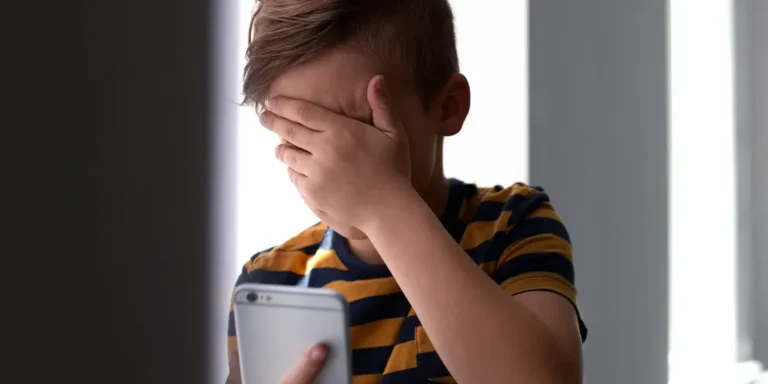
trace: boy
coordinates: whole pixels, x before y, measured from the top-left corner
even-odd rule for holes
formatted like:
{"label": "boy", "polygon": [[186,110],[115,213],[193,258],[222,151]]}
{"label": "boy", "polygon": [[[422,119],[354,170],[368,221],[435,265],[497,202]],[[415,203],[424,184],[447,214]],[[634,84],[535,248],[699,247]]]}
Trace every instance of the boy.
{"label": "boy", "polygon": [[[341,292],[350,303],[354,383],[581,383],[581,345],[587,334],[576,309],[571,245],[567,232],[544,191],[518,183],[510,187],[480,188],[444,177],[442,166],[442,137],[459,133],[470,106],[470,90],[466,78],[459,73],[452,14],[447,0],[267,0],[259,3],[252,20],[244,85],[245,102],[259,106],[261,124],[283,138],[275,156],[287,165],[289,178],[321,222],[279,246],[256,254],[245,266],[237,284],[252,282],[331,288]],[[286,376],[285,383],[309,384],[321,369],[328,350],[317,345]],[[239,366],[233,320],[229,324],[230,383],[239,382]]]}

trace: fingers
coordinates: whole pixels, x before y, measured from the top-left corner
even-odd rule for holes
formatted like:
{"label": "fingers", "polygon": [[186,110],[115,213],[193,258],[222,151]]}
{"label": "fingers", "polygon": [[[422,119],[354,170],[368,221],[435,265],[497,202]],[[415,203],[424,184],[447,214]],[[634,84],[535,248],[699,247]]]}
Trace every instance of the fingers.
{"label": "fingers", "polygon": [[316,345],[309,350],[302,359],[293,367],[291,371],[282,382],[282,384],[312,384],[321,371],[328,357],[328,350],[326,346],[322,345]]}
{"label": "fingers", "polygon": [[275,157],[286,165],[292,170],[305,177],[311,174],[311,160],[312,154],[302,149],[290,144],[279,144],[275,150]]}
{"label": "fingers", "polygon": [[313,130],[321,132],[333,128],[339,122],[340,116],[319,106],[303,100],[289,98],[283,96],[279,96],[268,100],[265,104],[267,110],[274,114]]}
{"label": "fingers", "polygon": [[300,174],[300,173],[289,167],[290,168],[287,168],[289,176],[289,178],[291,181],[296,187],[300,192],[302,191],[306,182],[307,175]]}
{"label": "fingers", "polygon": [[307,127],[289,120],[269,111],[263,111],[259,117],[260,123],[266,128],[280,136],[283,141],[287,142],[311,152],[313,144],[317,142],[317,138],[318,132]]}
{"label": "fingers", "polygon": [[384,77],[381,74],[373,77],[369,83],[367,94],[368,100],[372,110],[373,120],[374,126],[385,132],[392,134],[400,134],[403,130],[402,125],[396,115]]}

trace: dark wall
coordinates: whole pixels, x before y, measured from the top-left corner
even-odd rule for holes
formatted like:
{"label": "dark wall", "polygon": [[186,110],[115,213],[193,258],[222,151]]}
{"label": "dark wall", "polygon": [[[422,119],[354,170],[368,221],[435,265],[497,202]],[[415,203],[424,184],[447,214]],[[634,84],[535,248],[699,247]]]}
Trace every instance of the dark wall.
{"label": "dark wall", "polygon": [[79,383],[201,383],[206,381],[207,299],[208,283],[210,156],[210,1],[202,0],[129,1],[89,1],[75,15],[79,23],[73,27],[72,76],[73,89],[72,176],[68,187],[72,193],[71,245],[73,249],[72,274],[77,287],[75,298],[84,306],[74,312],[81,334],[70,348],[84,358],[76,367]]}

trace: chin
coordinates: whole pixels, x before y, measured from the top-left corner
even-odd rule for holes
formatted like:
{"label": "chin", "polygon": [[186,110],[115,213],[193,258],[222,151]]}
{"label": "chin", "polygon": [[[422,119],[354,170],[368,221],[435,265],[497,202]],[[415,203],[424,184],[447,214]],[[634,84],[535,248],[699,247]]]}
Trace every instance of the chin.
{"label": "chin", "polygon": [[330,226],[334,231],[338,233],[345,238],[349,240],[366,240],[367,236],[363,232],[358,229],[354,227],[348,226]]}

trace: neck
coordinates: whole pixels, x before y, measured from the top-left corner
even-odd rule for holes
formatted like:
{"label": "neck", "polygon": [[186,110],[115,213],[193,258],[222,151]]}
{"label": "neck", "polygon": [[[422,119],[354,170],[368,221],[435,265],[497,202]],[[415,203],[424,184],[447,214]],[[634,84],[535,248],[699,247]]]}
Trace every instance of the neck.
{"label": "neck", "polygon": [[[441,216],[447,204],[450,189],[449,182],[444,175],[441,163],[436,169],[432,179],[424,190],[419,194],[437,216]],[[371,264],[384,264],[380,256],[373,246],[370,240],[366,239],[360,240],[353,240],[349,239],[348,244],[349,248],[353,255],[362,261]]]}

